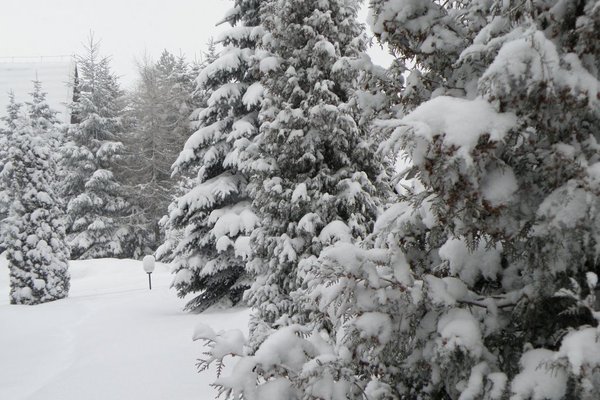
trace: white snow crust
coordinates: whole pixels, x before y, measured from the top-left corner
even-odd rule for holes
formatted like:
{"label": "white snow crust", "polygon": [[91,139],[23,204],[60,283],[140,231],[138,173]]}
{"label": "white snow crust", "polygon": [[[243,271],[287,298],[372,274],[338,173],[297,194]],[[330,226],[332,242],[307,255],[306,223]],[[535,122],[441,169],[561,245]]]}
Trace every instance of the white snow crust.
{"label": "white snow crust", "polygon": [[198,374],[195,365],[204,350],[204,344],[192,340],[199,322],[216,331],[238,329],[247,334],[248,310],[239,308],[222,311],[209,311],[200,315],[184,313],[182,309],[187,300],[178,298],[169,288],[171,277],[167,264],[157,263],[152,277],[153,289],[148,291],[148,279],[140,261],[109,259],[70,262],[71,282],[72,286],[69,298],[36,306],[17,306],[8,304],[8,271],[6,259],[0,255],[0,395],[0,399],[21,400],[119,400],[162,400],[166,399],[189,400],[215,399],[217,391],[209,386],[216,376],[214,369]]}

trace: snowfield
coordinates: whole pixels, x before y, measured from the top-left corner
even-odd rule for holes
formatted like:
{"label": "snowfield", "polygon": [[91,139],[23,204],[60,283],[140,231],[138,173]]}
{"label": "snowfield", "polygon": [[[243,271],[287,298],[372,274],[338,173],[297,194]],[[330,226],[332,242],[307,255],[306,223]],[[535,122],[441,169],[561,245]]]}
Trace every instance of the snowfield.
{"label": "snowfield", "polygon": [[237,328],[247,333],[248,309],[209,312],[199,315],[187,314],[181,311],[186,299],[178,299],[169,288],[171,277],[168,266],[158,263],[153,274],[153,291],[148,290],[147,276],[143,271],[141,262],[130,260],[104,259],[70,262],[71,289],[69,298],[36,306],[17,306],[9,304],[8,269],[6,259],[0,256],[0,399],[13,400],[137,400],[182,400],[191,399],[198,400],[215,398],[216,390],[208,385],[216,378],[213,372],[197,373],[195,365],[203,350],[202,343],[191,341],[195,326],[199,323],[207,324],[215,330]]}

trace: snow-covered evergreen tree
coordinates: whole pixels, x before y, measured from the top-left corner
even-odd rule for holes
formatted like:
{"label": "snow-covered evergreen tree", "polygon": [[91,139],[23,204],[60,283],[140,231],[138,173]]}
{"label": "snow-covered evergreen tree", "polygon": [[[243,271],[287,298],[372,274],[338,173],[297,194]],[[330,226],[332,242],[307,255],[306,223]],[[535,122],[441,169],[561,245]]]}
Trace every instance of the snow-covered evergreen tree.
{"label": "snow-covered evergreen tree", "polygon": [[261,11],[267,33],[263,39],[263,49],[270,55],[260,60],[266,94],[260,116],[261,125],[256,144],[249,149],[253,206],[262,222],[252,235],[251,242],[254,254],[249,266],[255,281],[246,296],[253,309],[247,353],[243,352],[234,334],[217,334],[201,328],[194,337],[207,339],[213,348],[203,366],[215,361],[221,362],[224,353],[243,356],[229,376],[220,378],[216,384],[231,398],[261,399],[266,398],[342,399],[360,397],[361,387],[354,384],[351,355],[338,350],[337,336],[343,337],[343,333],[337,331],[336,316],[319,308],[311,291],[320,279],[321,262],[317,259],[323,249],[334,243],[352,244],[370,234],[383,196],[387,194],[387,161],[375,154],[380,137],[372,132],[371,119],[390,104],[383,93],[370,92],[367,88],[385,74],[371,65],[364,54],[364,39],[361,27],[356,18],[358,2],[276,0],[267,2]]}
{"label": "snow-covered evergreen tree", "polygon": [[[201,111],[208,107],[208,101],[211,95],[211,89],[203,85],[198,85],[196,81],[202,70],[218,58],[217,49],[216,45],[212,37],[207,44],[207,50],[202,56],[200,61],[196,60],[190,65],[190,75],[194,78],[192,82],[194,88],[191,95],[191,105],[196,108],[186,117],[187,127],[191,133],[195,132],[200,123],[198,120],[200,116]],[[179,224],[172,224],[168,213],[161,218],[159,223],[164,239],[156,253],[158,258],[165,262],[169,262],[173,261],[174,255],[174,250],[184,237],[185,225]],[[170,193],[173,200],[189,192],[198,183],[198,172],[202,165],[195,164],[177,172],[172,171],[171,178],[174,183],[174,190]],[[183,143],[192,135],[188,134]],[[177,150],[182,151],[183,145]]]}
{"label": "snow-covered evergreen tree", "polygon": [[248,178],[243,170],[244,154],[257,132],[257,117],[263,94],[255,49],[262,33],[257,12],[260,1],[238,0],[234,9],[225,19],[233,26],[218,40],[223,48],[216,58],[208,57],[209,64],[203,68],[197,79],[198,91],[209,95],[205,106],[198,109],[191,117],[196,123],[196,130],[187,141],[174,166],[176,174],[196,174],[188,191],[173,202],[169,208],[168,230],[172,233],[182,232],[180,241],[170,236],[158,252],[159,257],[171,256],[175,275],[172,284],[180,296],[200,292],[186,306],[187,310],[200,312],[221,300],[233,304],[239,302],[247,285],[245,265],[248,252],[248,236],[255,228],[257,219],[251,208],[246,186]]}
{"label": "snow-covered evergreen tree", "polygon": [[262,10],[265,27],[269,32],[262,45],[272,55],[263,59],[260,66],[265,76],[263,82],[268,94],[261,111],[261,131],[252,155],[252,194],[254,207],[262,220],[261,227],[251,236],[256,255],[251,262],[252,272],[258,276],[247,298],[256,309],[252,338],[254,344],[260,344],[271,328],[295,322],[306,322],[306,311],[300,303],[304,289],[299,265],[311,265],[323,247],[338,240],[351,240],[367,236],[377,212],[376,183],[382,170],[382,161],[373,155],[373,144],[361,128],[352,107],[352,71],[341,68],[340,61],[352,57],[356,58],[364,47],[362,30],[356,18],[358,2],[330,1],[330,2],[282,0],[267,2]]}
{"label": "snow-covered evergreen tree", "polygon": [[30,93],[32,101],[26,102],[28,113],[33,126],[41,131],[50,130],[58,123],[56,116],[57,112],[53,111],[46,102],[46,94],[42,89],[42,84],[38,79],[33,82],[33,91]]}
{"label": "snow-covered evergreen tree", "polygon": [[46,131],[48,132],[50,144],[54,158],[58,161],[60,154],[60,150],[65,141],[64,132],[64,127],[59,126],[59,121],[56,116],[58,113],[50,108],[46,100],[46,94],[42,89],[42,83],[38,80],[33,80],[33,90],[30,94],[31,100],[25,103],[29,117],[34,128]]}
{"label": "snow-covered evergreen tree", "polygon": [[69,251],[65,239],[65,219],[55,187],[56,167],[53,144],[56,128],[54,114],[47,105],[39,82],[35,82],[29,109],[29,115],[22,116],[18,115],[18,107],[13,97],[9,106],[8,128],[10,132],[10,146],[7,151],[8,155],[0,176],[10,194],[10,202],[8,215],[3,226],[7,257],[10,273],[10,296],[12,304],[36,304],[63,298],[68,295],[69,287],[68,259]]}
{"label": "snow-covered evergreen tree", "polygon": [[[8,199],[8,192],[5,184],[0,179],[0,254],[4,251],[5,245],[4,247],[3,233],[5,230],[3,226],[4,220],[8,214],[8,209],[10,202]],[[7,130],[0,127],[0,172],[1,172],[7,160],[8,156],[8,144],[10,131]]]}
{"label": "snow-covered evergreen tree", "polygon": [[138,234],[147,238],[147,245],[154,250],[164,240],[158,222],[166,212],[168,206],[173,199],[179,181],[172,179],[170,169],[191,132],[189,117],[194,103],[193,93],[194,89],[191,69],[183,57],[177,58],[165,50],[157,62],[147,60],[139,65],[139,78],[136,88],[128,97],[129,103],[127,114],[129,122],[128,133],[123,138],[125,148],[119,174],[127,187],[128,199],[135,204],[142,214],[141,218],[145,225],[138,228]]}
{"label": "snow-covered evergreen tree", "polygon": [[137,234],[137,227],[143,225],[139,218],[139,212],[126,200],[122,185],[115,177],[116,163],[124,147],[120,139],[122,108],[122,94],[115,75],[110,71],[109,58],[100,56],[98,43],[91,36],[84,55],[78,57],[78,96],[71,106],[74,121],[67,134],[69,142],[64,146],[63,163],[65,174],[63,185],[63,194],[68,203],[67,212],[69,219],[68,236],[74,258],[91,258],[115,256],[139,256],[145,252],[144,236]]}
{"label": "snow-covered evergreen tree", "polygon": [[[9,101],[6,110],[6,116],[1,119],[5,126],[0,126],[0,173],[8,160],[8,151],[11,144],[11,137],[17,126],[16,123],[20,115],[20,111],[22,104],[16,102],[14,92],[8,92]],[[5,249],[4,238],[4,234],[7,230],[4,226],[11,202],[11,191],[9,187],[10,183],[9,179],[0,178],[0,252]]]}
{"label": "snow-covered evergreen tree", "polygon": [[372,1],[371,28],[398,54],[415,63],[415,69],[407,78],[407,89],[400,95],[408,115],[379,125],[392,132],[381,151],[404,152],[413,164],[405,177],[414,177],[405,194],[378,219],[373,236],[360,247],[340,243],[321,252],[322,274],[330,277],[329,283],[313,287],[312,297],[324,311],[336,310],[346,353],[361,369],[355,378],[368,398],[477,399],[597,399],[600,389],[597,292],[600,190],[598,177],[600,116],[598,42],[592,38],[600,23],[599,9],[591,2],[569,3],[558,1],[471,1],[459,2],[415,1]]}
{"label": "snow-covered evergreen tree", "polygon": [[[598,288],[600,224],[599,136],[600,128],[600,53],[594,35],[600,25],[600,14],[596,2],[530,1],[463,1],[459,2],[372,0],[372,29],[397,55],[415,65],[399,98],[407,115],[376,124],[391,135],[380,151],[405,154],[413,165],[400,176],[408,180],[401,197],[378,218],[372,235],[358,245],[340,241],[320,252],[318,269],[305,276],[310,298],[334,326],[317,336],[301,325],[292,325],[271,334],[251,357],[244,357],[232,374],[216,382],[229,394],[246,398],[490,399],[593,399],[599,397],[600,375],[599,313],[596,298]],[[200,328],[194,336],[207,339],[212,347],[207,363],[243,353],[235,336]],[[317,369],[320,378],[307,379]]]}

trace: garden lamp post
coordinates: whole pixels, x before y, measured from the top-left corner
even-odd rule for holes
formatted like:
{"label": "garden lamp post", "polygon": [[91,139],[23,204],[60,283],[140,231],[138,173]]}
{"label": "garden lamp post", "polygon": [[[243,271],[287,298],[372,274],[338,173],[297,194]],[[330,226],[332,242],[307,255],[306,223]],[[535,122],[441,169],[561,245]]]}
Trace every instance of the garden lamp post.
{"label": "garden lamp post", "polygon": [[144,271],[148,274],[149,290],[153,289],[152,288],[151,275],[155,268],[155,257],[151,255],[148,255],[143,258],[143,267]]}

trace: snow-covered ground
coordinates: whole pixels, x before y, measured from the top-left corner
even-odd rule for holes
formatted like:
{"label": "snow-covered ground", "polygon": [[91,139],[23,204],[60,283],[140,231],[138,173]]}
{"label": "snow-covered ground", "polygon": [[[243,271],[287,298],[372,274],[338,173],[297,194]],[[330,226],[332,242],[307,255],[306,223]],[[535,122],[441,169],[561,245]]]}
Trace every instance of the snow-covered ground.
{"label": "snow-covered ground", "polygon": [[148,290],[147,277],[139,261],[108,259],[71,262],[71,286],[70,298],[37,306],[9,306],[8,268],[4,257],[0,257],[0,399],[21,400],[142,400],[198,400],[215,398],[216,390],[208,386],[215,376],[212,372],[196,373],[195,364],[202,351],[202,344],[191,340],[195,325],[200,322],[212,326],[215,330],[237,328],[247,331],[248,310],[240,309],[193,315],[181,312],[185,300],[178,299],[173,291],[168,289],[171,277],[167,266],[158,263],[153,276],[153,290]]}

